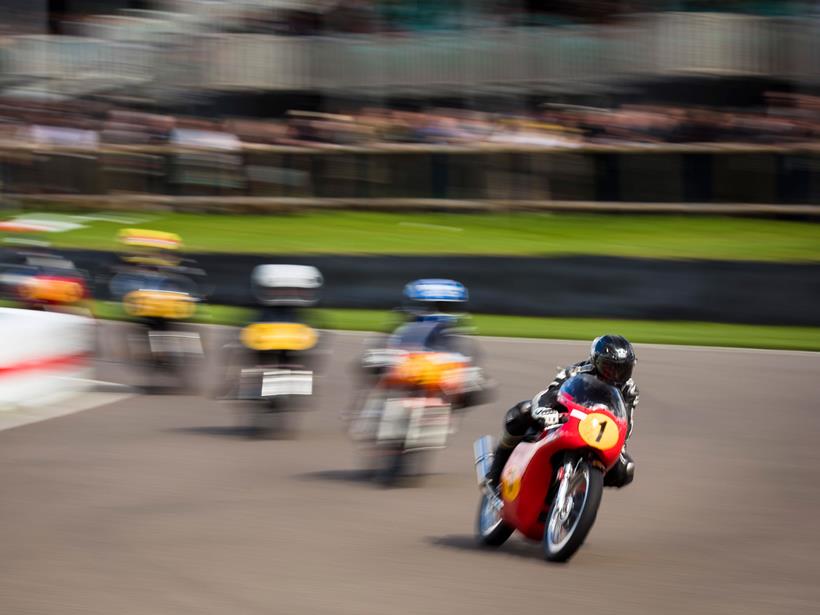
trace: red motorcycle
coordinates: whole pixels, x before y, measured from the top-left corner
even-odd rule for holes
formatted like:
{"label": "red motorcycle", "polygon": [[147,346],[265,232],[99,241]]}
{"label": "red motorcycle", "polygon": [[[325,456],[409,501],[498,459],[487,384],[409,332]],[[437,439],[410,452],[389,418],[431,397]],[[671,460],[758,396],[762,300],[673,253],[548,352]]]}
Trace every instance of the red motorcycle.
{"label": "red motorcycle", "polygon": [[[530,539],[542,542],[545,558],[550,561],[561,562],[568,560],[580,547],[595,521],[603,490],[605,473],[615,465],[623,448],[627,431],[627,416],[622,396],[618,390],[587,374],[581,374],[568,379],[560,388],[557,399],[566,411],[559,424],[547,426],[517,446],[502,471],[500,496],[484,487],[479,509],[476,529],[478,541],[482,545],[496,547],[502,544],[517,530]],[[478,477],[481,484],[492,462],[492,438],[485,436],[474,443],[474,451]]]}

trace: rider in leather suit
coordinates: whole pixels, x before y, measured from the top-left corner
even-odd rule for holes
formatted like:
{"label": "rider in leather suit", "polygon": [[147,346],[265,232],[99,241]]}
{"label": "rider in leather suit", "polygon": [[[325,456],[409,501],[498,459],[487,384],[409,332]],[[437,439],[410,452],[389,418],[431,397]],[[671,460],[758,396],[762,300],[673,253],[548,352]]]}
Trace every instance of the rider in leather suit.
{"label": "rider in leather suit", "polygon": [[388,364],[385,359],[389,360],[389,352],[385,355],[385,349],[411,346],[444,352],[458,352],[475,359],[478,350],[468,337],[460,334],[459,325],[462,318],[461,310],[468,299],[468,291],[460,282],[447,279],[420,279],[409,283],[405,286],[403,294],[403,306],[396,312],[402,314],[402,322],[392,334],[375,339],[368,340],[368,347],[360,361],[360,365],[366,375],[377,376]]}
{"label": "rider in leather suit", "polygon": [[[444,279],[420,279],[409,283],[404,287],[402,309],[396,311],[402,315],[402,322],[393,333],[368,340],[365,351],[358,361],[358,371],[360,379],[360,392],[352,403],[352,415],[358,411],[367,392],[394,360],[394,354],[403,350],[411,349],[460,354],[470,359],[475,366],[480,365],[480,353],[477,345],[461,328],[464,306],[468,299],[468,292],[464,285],[454,280]],[[483,380],[480,388],[463,394],[454,401],[454,406],[467,407],[487,402],[493,393],[492,381]]]}
{"label": "rider in leather suit", "polygon": [[[507,411],[504,423],[504,430],[494,455],[493,463],[486,477],[487,485],[497,490],[502,471],[514,448],[530,431],[540,431],[545,424],[557,420],[556,414],[562,409],[557,402],[557,394],[562,384],[569,378],[581,373],[593,374],[603,381],[619,389],[623,397],[627,411],[628,423],[627,440],[632,433],[634,410],[639,400],[639,391],[631,376],[636,359],[633,347],[624,337],[613,335],[605,335],[595,339],[592,344],[590,358],[562,369],[546,389],[536,394],[532,400],[520,402]],[[634,462],[624,449],[618,462],[605,476],[605,485],[619,487],[629,484],[634,478]]]}

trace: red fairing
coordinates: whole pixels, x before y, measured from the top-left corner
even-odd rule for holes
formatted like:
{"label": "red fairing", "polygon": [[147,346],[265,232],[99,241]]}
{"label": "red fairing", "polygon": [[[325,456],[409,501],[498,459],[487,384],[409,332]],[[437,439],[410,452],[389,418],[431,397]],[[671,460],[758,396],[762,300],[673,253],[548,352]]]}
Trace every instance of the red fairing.
{"label": "red fairing", "polygon": [[[559,427],[543,431],[536,442],[518,444],[502,472],[502,495],[504,502],[502,513],[503,520],[534,540],[542,540],[545,520],[550,504],[547,498],[554,477],[553,458],[560,452],[570,450],[589,450],[601,463],[606,470],[610,469],[617,461],[623,447],[627,431],[627,424],[625,419],[615,417],[607,408],[587,408],[564,396],[560,400],[568,411],[568,421]],[[618,429],[607,432],[607,437],[602,439],[608,420]]]}

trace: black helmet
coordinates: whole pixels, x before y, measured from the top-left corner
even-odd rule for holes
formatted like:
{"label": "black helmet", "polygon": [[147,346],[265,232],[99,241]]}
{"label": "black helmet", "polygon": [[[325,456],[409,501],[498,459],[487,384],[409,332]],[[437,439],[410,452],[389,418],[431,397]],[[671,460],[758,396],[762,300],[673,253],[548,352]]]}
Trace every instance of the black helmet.
{"label": "black helmet", "polygon": [[636,359],[635,353],[631,343],[622,336],[614,335],[603,335],[594,340],[591,347],[591,355],[590,359],[598,375],[609,384],[620,387],[631,378]]}

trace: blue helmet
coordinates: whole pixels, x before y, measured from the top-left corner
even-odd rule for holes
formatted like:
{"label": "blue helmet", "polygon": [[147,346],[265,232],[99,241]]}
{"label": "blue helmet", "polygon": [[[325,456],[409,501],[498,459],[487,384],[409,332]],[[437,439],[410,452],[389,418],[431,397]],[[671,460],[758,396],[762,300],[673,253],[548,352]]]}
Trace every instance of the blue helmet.
{"label": "blue helmet", "polygon": [[453,312],[458,312],[460,307],[468,300],[469,295],[465,286],[458,281],[447,279],[419,279],[407,284],[404,289],[404,294],[407,310],[419,320],[449,320],[455,317]]}

